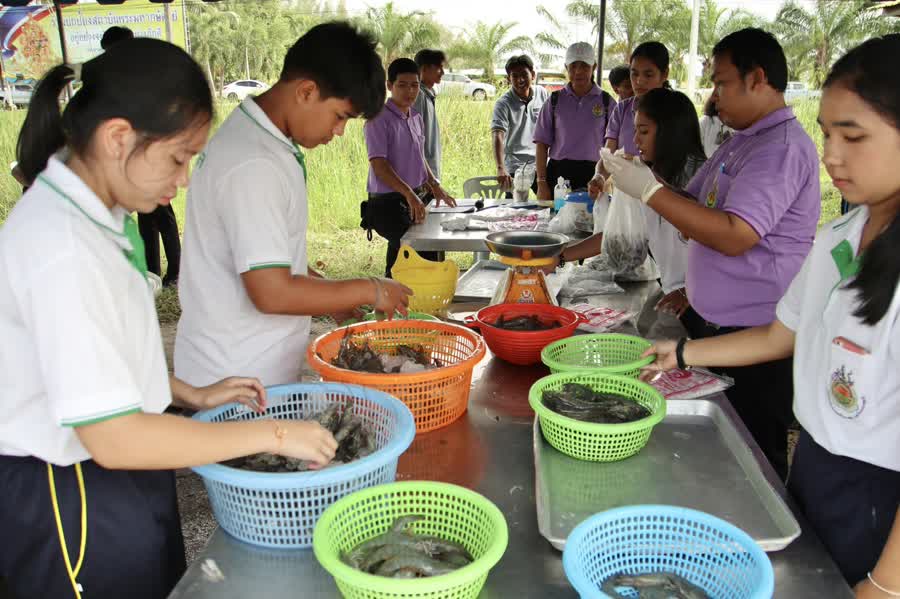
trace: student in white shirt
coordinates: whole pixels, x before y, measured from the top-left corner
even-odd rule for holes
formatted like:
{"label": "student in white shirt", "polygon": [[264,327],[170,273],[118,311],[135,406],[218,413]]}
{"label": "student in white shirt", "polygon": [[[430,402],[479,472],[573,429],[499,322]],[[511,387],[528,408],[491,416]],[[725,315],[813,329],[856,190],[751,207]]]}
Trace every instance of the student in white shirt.
{"label": "student in white shirt", "polygon": [[650,370],[662,370],[684,365],[741,366],[793,356],[794,412],[803,429],[795,453],[787,486],[849,583],[856,586],[857,598],[899,596],[900,592],[900,314],[900,122],[900,76],[894,66],[900,61],[900,35],[872,39],[851,51],[835,64],[825,84],[818,118],[825,137],[823,161],[833,181],[848,201],[861,207],[822,227],[809,256],[777,307],[776,320],[768,325],[703,340],[658,342],[648,353],[658,355]]}
{"label": "student in white shirt", "polygon": [[410,289],[394,281],[374,278],[327,280],[307,266],[306,232],[308,215],[307,178],[317,176],[308,166],[302,148],[315,148],[343,134],[347,121],[358,116],[372,118],[383,108],[385,99],[385,73],[371,37],[345,23],[317,25],[299,39],[287,53],[280,80],[260,97],[248,97],[222,124],[199,159],[188,192],[179,294],[182,306],[174,350],[175,375],[194,385],[206,385],[233,371],[260,378],[266,386],[298,381],[309,336],[311,316],[331,314],[340,323],[361,305],[369,304],[391,316],[396,309],[405,313]]}
{"label": "student in white shirt", "polygon": [[711,157],[719,147],[733,135],[734,131],[722,122],[718,115],[717,107],[711,94],[704,105],[703,114],[699,121],[701,134],[704,150],[707,156]]}
{"label": "student in white shirt", "polygon": [[315,422],[261,420],[211,424],[162,413],[171,403],[201,410],[237,400],[262,411],[266,393],[256,379],[232,378],[202,389],[168,376],[153,298],[147,281],[143,249],[132,212],[146,213],[169,202],[187,182],[189,160],[205,146],[214,105],[202,70],[185,51],[163,41],[141,38],[123,42],[82,66],[82,86],[60,116],[58,98],[74,71],[63,65],[52,68],[36,89],[18,141],[18,162],[32,186],[17,203],[0,231],[0,371],[4,376],[0,401],[0,507],[0,575],[14,597],[162,599],[167,596],[186,568],[172,469],[210,463],[266,451],[326,464],[337,446],[331,434]]}

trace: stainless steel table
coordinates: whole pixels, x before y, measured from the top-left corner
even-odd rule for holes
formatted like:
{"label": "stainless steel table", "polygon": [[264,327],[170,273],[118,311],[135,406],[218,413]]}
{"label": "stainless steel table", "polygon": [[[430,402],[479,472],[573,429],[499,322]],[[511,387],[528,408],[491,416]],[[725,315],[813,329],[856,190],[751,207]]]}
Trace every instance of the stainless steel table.
{"label": "stainless steel table", "polygon": [[488,234],[486,230],[445,231],[441,226],[441,222],[448,218],[457,216],[456,214],[434,213],[428,211],[424,223],[411,226],[407,232],[401,239],[401,243],[407,244],[417,251],[486,252],[487,248],[484,243],[484,238]]}
{"label": "stainless steel table", "polygon": [[[493,501],[505,514],[509,528],[509,547],[499,564],[491,571],[481,599],[516,598],[577,598],[563,572],[561,556],[538,532],[535,498],[535,477],[532,450],[533,413],[527,404],[527,392],[534,380],[548,373],[544,367],[517,367],[487,356],[475,369],[468,413],[449,427],[418,436],[409,450],[399,460],[398,479],[425,479],[446,481],[475,489]],[[234,539],[218,529],[169,598],[336,598],[340,596],[330,576],[318,565],[311,550],[281,551],[259,550]],[[850,589],[804,519],[797,514],[803,534],[783,551],[769,554],[775,570],[776,598],[853,598]],[[591,298],[591,303],[637,311],[637,332],[630,325],[625,331],[651,337],[680,335],[682,330],[676,318],[656,315],[652,308],[659,295],[657,284],[626,285],[627,294]],[[733,419],[762,466],[764,474],[796,514],[797,508],[723,395],[713,397]],[[202,572],[204,560],[214,560],[225,579],[217,582]]]}

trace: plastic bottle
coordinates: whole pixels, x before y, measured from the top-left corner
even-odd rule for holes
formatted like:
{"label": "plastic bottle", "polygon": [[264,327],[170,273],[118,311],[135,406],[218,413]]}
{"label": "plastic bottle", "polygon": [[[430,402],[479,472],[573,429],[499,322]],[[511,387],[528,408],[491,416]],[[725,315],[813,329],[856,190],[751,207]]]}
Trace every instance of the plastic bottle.
{"label": "plastic bottle", "polygon": [[559,211],[563,206],[569,192],[564,177],[558,177],[557,184],[554,189],[554,210]]}

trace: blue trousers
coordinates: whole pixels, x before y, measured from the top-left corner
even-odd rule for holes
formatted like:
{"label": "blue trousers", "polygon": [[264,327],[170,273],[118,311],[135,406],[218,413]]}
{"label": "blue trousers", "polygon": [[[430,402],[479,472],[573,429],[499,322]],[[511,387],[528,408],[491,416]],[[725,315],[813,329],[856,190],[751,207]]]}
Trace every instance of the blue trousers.
{"label": "blue trousers", "polygon": [[864,579],[875,566],[888,537],[900,504],[900,473],[851,458],[832,454],[813,440],[806,431],[802,431],[795,451],[787,487],[795,499],[812,527],[851,586]]}
{"label": "blue trousers", "polygon": [[[89,460],[82,463],[87,511],[87,534],[83,564],[76,578],[84,598],[164,599],[184,573],[186,566],[173,471],[108,471]],[[52,503],[46,462],[30,457],[0,456],[0,530],[3,541],[0,545],[0,579],[5,579],[8,594],[15,599],[49,598],[66,599],[76,597],[64,560]],[[79,556],[81,533],[81,499],[74,466],[53,468],[59,510],[70,562],[74,569]]]}

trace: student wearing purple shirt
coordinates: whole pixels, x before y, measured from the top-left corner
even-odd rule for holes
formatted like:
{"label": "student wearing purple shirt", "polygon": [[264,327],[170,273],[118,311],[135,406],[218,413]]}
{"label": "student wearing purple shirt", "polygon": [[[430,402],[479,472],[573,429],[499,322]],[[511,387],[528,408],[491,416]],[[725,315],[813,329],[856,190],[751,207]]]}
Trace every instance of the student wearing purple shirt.
{"label": "student wearing purple shirt", "polygon": [[[369,200],[361,204],[362,228],[367,230],[370,240],[372,229],[388,241],[385,273],[388,278],[399,253],[400,240],[412,224],[424,222],[426,204],[434,198],[437,204],[443,200],[452,206],[456,203],[442,188],[425,159],[424,148],[424,127],[421,114],[412,107],[420,91],[419,70],[415,62],[407,58],[399,58],[390,64],[388,70],[388,86],[391,96],[380,114],[365,124],[364,131],[370,165],[367,188]],[[435,253],[422,253],[423,257],[437,259]]]}
{"label": "student wearing purple shirt", "polygon": [[585,42],[577,42],[567,49],[565,64],[570,82],[562,90],[552,93],[549,101],[545,102],[539,115],[533,138],[536,145],[536,169],[539,200],[552,201],[552,189],[559,177],[570,180],[572,190],[585,189],[593,176],[596,157],[603,143],[609,114],[615,106],[615,100],[595,83],[594,74],[596,63],[596,55],[592,46]]}
{"label": "student wearing purple shirt", "polygon": [[[620,100],[611,112],[605,138],[605,146],[614,152],[621,147],[630,156],[638,156],[639,150],[635,141],[635,116],[637,99],[653,89],[668,87],[670,53],[663,44],[657,41],[649,41],[639,44],[632,53],[629,68],[631,96]],[[602,165],[602,161],[598,161],[595,168],[595,174],[588,186],[589,193],[595,198],[603,188],[604,179],[607,174]]]}
{"label": "student wearing purple shirt", "polygon": [[[787,81],[786,56],[772,34],[750,27],[723,38],[713,50],[715,101],[722,121],[737,133],[720,147],[686,187],[686,195],[661,185],[643,163],[604,151],[604,164],[621,190],[640,199],[689,238],[686,290],[692,307],[685,314],[685,323],[692,338],[710,337],[770,323],[775,317],[775,309],[811,248],[820,210],[819,172],[816,147],[785,103],[783,94]],[[790,357],[751,366],[729,367],[726,371],[736,382],[726,394],[771,463],[782,477],[787,473],[787,428],[792,423],[791,405],[793,394]]]}

